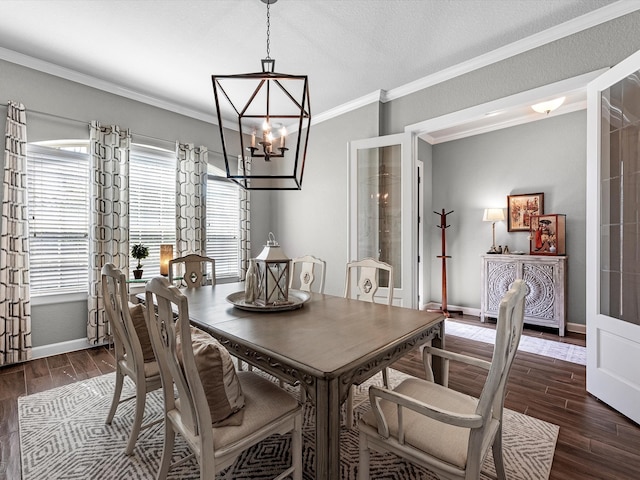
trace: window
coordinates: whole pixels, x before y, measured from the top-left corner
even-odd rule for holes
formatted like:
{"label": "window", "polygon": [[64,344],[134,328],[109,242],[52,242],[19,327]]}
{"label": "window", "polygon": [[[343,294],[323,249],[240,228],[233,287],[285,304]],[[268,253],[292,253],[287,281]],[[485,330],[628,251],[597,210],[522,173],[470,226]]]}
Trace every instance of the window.
{"label": "window", "polygon": [[209,174],[207,184],[207,256],[214,258],[216,262],[216,278],[222,278],[239,277],[239,197],[238,186],[219,176]]}
{"label": "window", "polygon": [[27,150],[28,199],[30,266],[30,289],[33,296],[54,293],[86,292],[88,285],[88,269],[89,247],[88,241],[89,215],[88,191],[89,179],[89,158],[87,145],[73,146],[66,146],[58,148],[29,144]]}
{"label": "window", "polygon": [[[90,163],[87,142],[59,142],[45,144],[29,144],[27,154],[30,272],[31,292],[33,296],[51,294],[87,292],[89,261],[89,191]],[[159,275],[160,244],[176,244],[175,197],[176,161],[174,152],[133,143],[130,153],[129,190],[130,244],[142,243],[149,248],[150,254],[143,262],[144,278]],[[217,175],[209,175],[207,191],[207,255],[216,259],[216,273],[218,278],[237,278],[239,274],[239,193],[236,185]]]}
{"label": "window", "polygon": [[[136,144],[132,144],[130,154],[130,169],[129,173],[130,203],[129,209],[130,219],[130,245],[137,243],[142,243],[149,248],[149,256],[142,261],[145,279],[160,275],[160,244],[176,244],[176,227],[175,222],[176,214],[175,195],[176,163],[175,152]],[[132,262],[130,266],[132,270],[135,266]]]}

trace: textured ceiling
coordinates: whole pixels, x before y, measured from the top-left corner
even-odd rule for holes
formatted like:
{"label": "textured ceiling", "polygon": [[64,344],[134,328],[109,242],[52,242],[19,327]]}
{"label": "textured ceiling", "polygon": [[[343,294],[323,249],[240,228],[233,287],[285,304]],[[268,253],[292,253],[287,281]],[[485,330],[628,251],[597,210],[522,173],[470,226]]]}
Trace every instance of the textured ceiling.
{"label": "textured ceiling", "polygon": [[[485,54],[613,3],[609,0],[279,0],[271,9],[271,56],[276,59],[276,72],[309,75],[312,114],[316,115],[381,89],[390,90]],[[214,108],[210,75],[260,71],[260,59],[266,56],[266,4],[256,0],[0,0],[0,47],[111,83],[121,88],[204,115],[212,115]]]}

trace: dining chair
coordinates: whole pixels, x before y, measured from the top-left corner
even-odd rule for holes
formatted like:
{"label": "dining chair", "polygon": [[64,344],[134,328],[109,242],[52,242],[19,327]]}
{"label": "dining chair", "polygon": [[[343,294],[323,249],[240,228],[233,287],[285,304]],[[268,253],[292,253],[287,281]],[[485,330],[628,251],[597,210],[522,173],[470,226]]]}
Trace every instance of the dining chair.
{"label": "dining chair", "polygon": [[317,291],[319,293],[324,293],[325,270],[326,262],[320,259],[310,255],[306,255],[292,259],[289,289],[294,288],[294,278],[296,278],[296,270],[299,270],[299,276],[297,277],[299,280],[299,290],[308,292],[312,292],[312,286],[317,278],[319,281]]}
{"label": "dining chair", "polygon": [[[292,433],[290,448],[291,466],[277,478],[292,475],[294,480],[302,479],[302,409],[297,400],[274,383],[255,373],[231,370],[231,378],[226,374],[219,385],[211,385],[211,378],[220,368],[221,360],[214,362],[210,354],[202,355],[208,350],[214,349],[225,364],[232,366],[229,353],[212,337],[189,324],[188,299],[164,277],[155,277],[147,284],[145,295],[147,305],[157,305],[157,315],[147,311],[147,321],[162,380],[165,411],[165,436],[161,464],[156,480],[165,480],[171,465],[176,432],[184,438],[192,453],[199,463],[201,480],[213,479],[218,472],[231,465],[242,452],[272,435]],[[220,391],[233,390],[230,384],[238,381],[244,406],[233,413],[224,426],[212,425],[214,418],[220,418],[220,409],[226,409],[228,404],[219,400]],[[242,415],[241,421],[232,421],[235,415]],[[186,344],[193,348],[179,348]]]}
{"label": "dining chair", "polygon": [[[345,298],[352,298],[373,303],[375,302],[374,298],[379,288],[379,280],[380,272],[387,272],[389,281],[386,300],[386,304],[392,305],[393,297],[393,268],[390,264],[371,258],[367,258],[357,261],[348,262],[346,267]],[[353,399],[356,386],[352,386],[349,391],[346,403],[346,425],[350,430],[353,426],[354,422],[353,411]],[[384,387],[388,386],[388,368],[383,368],[382,373]],[[357,285],[357,291],[352,290],[353,283]]]}
{"label": "dining chair", "polygon": [[[157,423],[162,420],[155,421],[142,425],[145,408],[146,394],[161,387],[161,381],[157,362],[153,353],[145,320],[144,313],[145,308],[142,304],[134,305],[128,302],[128,292],[125,275],[111,263],[107,263],[101,270],[101,281],[105,312],[113,334],[114,350],[116,366],[116,374],[114,394],[105,424],[111,424],[119,405],[124,402],[135,399],[136,404],[133,424],[125,451],[126,455],[131,455],[141,430]],[[121,399],[123,383],[126,376],[133,380],[135,387],[135,395]]]}
{"label": "dining chair", "polygon": [[[492,361],[488,361],[427,346],[423,352],[427,380],[412,378],[403,381],[393,390],[373,386],[368,390],[372,409],[363,415],[359,422],[359,463],[358,480],[369,479],[370,451],[390,452],[430,470],[440,478],[453,479],[479,479],[483,462],[491,447],[498,479],[506,480],[502,450],[502,430],[505,387],[522,333],[525,297],[527,288],[523,280],[516,280],[500,302]],[[435,384],[429,357],[434,355],[442,357],[447,368],[450,361],[458,361],[487,371],[485,383],[479,398],[469,396],[448,387],[445,373],[445,385]]]}
{"label": "dining chair", "polygon": [[[380,287],[379,282],[380,272],[388,272],[389,283],[385,303],[391,306],[393,298],[393,268],[390,264],[371,258],[366,258],[361,260],[349,262],[346,267],[345,298],[354,298],[365,301],[374,302],[375,295]],[[353,284],[357,284],[357,290],[353,291]]]}
{"label": "dining chair", "polygon": [[206,285],[210,285],[214,286],[216,282],[215,271],[215,259],[209,257],[196,254],[190,254],[170,260],[168,268],[169,272],[169,282],[172,283],[181,275],[178,275],[176,270],[181,269],[182,279],[187,287],[192,288]]}

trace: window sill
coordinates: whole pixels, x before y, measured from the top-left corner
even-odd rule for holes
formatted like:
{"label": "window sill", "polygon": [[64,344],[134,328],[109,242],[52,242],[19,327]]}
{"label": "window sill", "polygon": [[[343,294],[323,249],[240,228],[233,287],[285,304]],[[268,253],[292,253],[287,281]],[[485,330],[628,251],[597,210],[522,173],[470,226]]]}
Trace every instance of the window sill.
{"label": "window sill", "polygon": [[82,301],[86,301],[89,295],[85,292],[74,292],[72,293],[50,294],[34,296],[31,296],[30,302],[32,306],[49,305],[56,304],[77,302]]}

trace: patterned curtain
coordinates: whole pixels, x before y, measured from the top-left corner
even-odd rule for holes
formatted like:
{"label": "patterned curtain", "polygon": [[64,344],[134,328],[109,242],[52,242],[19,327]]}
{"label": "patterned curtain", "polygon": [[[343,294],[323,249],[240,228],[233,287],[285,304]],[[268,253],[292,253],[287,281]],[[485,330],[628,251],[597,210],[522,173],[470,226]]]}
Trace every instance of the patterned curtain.
{"label": "patterned curtain", "polygon": [[[248,266],[249,260],[251,256],[250,215],[250,191],[242,188],[239,189],[240,209],[240,257],[239,280],[244,282]],[[244,164],[247,166],[243,168],[243,163],[239,156],[238,167],[238,175],[250,175],[251,171],[251,159],[246,157]]]}
{"label": "patterned curtain", "polygon": [[29,360],[31,356],[31,314],[30,309],[28,219],[27,215],[26,114],[24,105],[8,102],[5,140],[2,211],[0,232],[0,365]]}
{"label": "patterned curtain", "polygon": [[101,270],[105,263],[112,263],[128,275],[129,263],[129,156],[131,137],[130,130],[122,130],[117,126],[102,126],[97,122],[92,122],[90,129],[91,177],[90,186],[90,229],[89,289],[87,335],[89,343],[96,345],[110,341],[110,334],[104,309],[101,288]]}
{"label": "patterned curtain", "polygon": [[208,152],[206,147],[194,148],[193,144],[184,144],[176,143],[177,170],[176,181],[176,258],[191,253],[206,255],[206,201]]}

